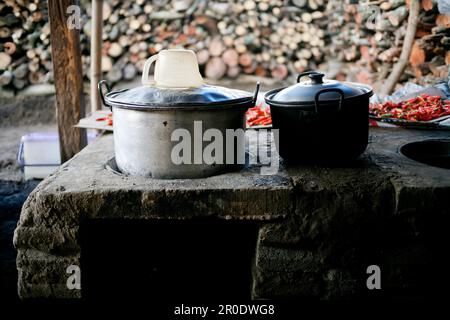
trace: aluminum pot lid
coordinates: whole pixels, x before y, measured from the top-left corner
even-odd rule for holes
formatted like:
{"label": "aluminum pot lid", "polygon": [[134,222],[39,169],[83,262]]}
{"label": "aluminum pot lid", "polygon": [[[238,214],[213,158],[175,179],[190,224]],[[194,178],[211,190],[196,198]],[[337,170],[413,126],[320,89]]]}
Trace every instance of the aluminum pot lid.
{"label": "aluminum pot lid", "polygon": [[130,89],[112,92],[105,94],[105,100],[106,104],[125,108],[170,108],[196,106],[226,105],[233,104],[238,104],[252,101],[253,97],[252,93],[240,90],[226,88],[217,86],[205,85],[194,88],[183,88],[179,89],[171,88],[162,88],[148,85],[144,85]]}
{"label": "aluminum pot lid", "polygon": [[[341,94],[344,99],[358,96],[366,94],[372,94],[372,89],[368,86],[361,84],[344,82],[340,82],[335,80],[323,79],[325,75],[322,73],[312,71],[299,74],[296,84],[283,88],[270,91],[265,96],[267,102],[271,104],[290,105],[314,105],[316,96],[320,91],[324,91],[319,97],[321,102],[338,102],[341,98]],[[299,81],[304,77],[308,76],[309,80],[305,81]]]}

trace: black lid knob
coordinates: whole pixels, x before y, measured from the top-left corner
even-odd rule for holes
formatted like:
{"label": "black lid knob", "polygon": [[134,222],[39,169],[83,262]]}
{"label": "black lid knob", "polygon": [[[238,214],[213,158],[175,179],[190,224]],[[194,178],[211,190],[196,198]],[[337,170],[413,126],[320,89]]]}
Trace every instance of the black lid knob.
{"label": "black lid knob", "polygon": [[313,73],[308,75],[311,80],[313,84],[322,84],[323,82],[323,78],[325,75],[321,73]]}

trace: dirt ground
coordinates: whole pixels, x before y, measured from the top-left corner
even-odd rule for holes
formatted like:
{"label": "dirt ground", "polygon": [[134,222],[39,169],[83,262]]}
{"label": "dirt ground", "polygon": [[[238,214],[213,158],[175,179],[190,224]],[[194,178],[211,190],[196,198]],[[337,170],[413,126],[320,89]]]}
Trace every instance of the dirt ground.
{"label": "dirt ground", "polygon": [[9,301],[18,300],[16,291],[17,275],[15,259],[17,255],[12,243],[13,233],[20,215],[21,207],[31,191],[35,188],[39,181],[35,180],[24,181],[23,174],[17,162],[17,156],[21,137],[26,134],[34,132],[47,132],[56,131],[54,97],[49,96],[41,97],[18,97],[11,99],[0,99],[0,297]]}

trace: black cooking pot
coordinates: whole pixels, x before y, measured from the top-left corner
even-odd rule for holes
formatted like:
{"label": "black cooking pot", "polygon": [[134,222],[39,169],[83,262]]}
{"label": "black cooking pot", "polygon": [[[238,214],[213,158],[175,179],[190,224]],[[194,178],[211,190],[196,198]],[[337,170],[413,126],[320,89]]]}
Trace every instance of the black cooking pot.
{"label": "black cooking pot", "polygon": [[[274,129],[279,129],[279,141],[277,145],[278,151],[286,162],[341,162],[355,159],[364,152],[368,143],[368,119],[369,99],[373,92],[369,86],[356,83],[343,83],[333,80],[323,80],[324,74],[312,71],[299,74],[295,85],[272,90],[266,93],[265,100],[271,107],[272,120]],[[308,81],[299,81],[306,76],[310,77]]]}

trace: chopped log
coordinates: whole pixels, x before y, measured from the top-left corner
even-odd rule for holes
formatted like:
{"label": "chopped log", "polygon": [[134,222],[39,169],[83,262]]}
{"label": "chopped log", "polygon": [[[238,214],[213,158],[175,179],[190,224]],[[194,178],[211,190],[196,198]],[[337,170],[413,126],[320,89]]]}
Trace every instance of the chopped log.
{"label": "chopped log", "polygon": [[244,53],[248,50],[247,49],[246,45],[242,44],[239,44],[235,46],[236,51],[240,54]]}
{"label": "chopped log", "polygon": [[5,52],[0,52],[0,70],[6,69],[10,64],[11,64],[12,60],[11,56]]}
{"label": "chopped log", "polygon": [[303,12],[301,16],[302,21],[308,24],[313,20],[312,15],[308,12]]}
{"label": "chopped log", "polygon": [[434,3],[433,5],[433,0],[422,0],[421,3],[422,3],[422,7],[425,11],[429,11],[433,9]]}
{"label": "chopped log", "polygon": [[0,38],[7,38],[11,36],[11,30],[9,28],[5,27],[1,27],[0,30]]}
{"label": "chopped log", "polygon": [[444,78],[448,78],[448,66],[444,65],[440,65],[433,68],[430,67],[430,69],[432,73],[435,77],[443,79]]}
{"label": "chopped log", "polygon": [[[139,47],[138,43],[134,43],[134,44],[130,46],[129,51],[129,52],[133,54],[137,54],[141,51]],[[121,54],[117,55],[120,56],[120,55]],[[108,52],[109,54],[109,51]]]}
{"label": "chopped log", "polygon": [[3,25],[10,27],[16,25],[20,23],[20,19],[13,14],[11,13],[5,15],[0,17],[0,24]]}
{"label": "chopped log", "polygon": [[251,55],[248,53],[244,53],[240,55],[238,60],[240,65],[244,67],[248,67],[248,66],[252,65],[253,60]]}
{"label": "chopped log", "polygon": [[144,9],[144,13],[148,14],[152,13],[153,9],[153,6],[150,4],[145,4]]}
{"label": "chopped log", "polygon": [[131,54],[129,58],[129,62],[133,64],[136,64],[142,57],[138,54]]}
{"label": "chopped log", "polygon": [[146,23],[142,25],[142,31],[148,33],[146,32],[150,32],[152,28],[150,24]]}
{"label": "chopped log", "polygon": [[440,41],[441,44],[447,47],[450,46],[450,37],[442,37],[442,39]]}
{"label": "chopped log", "polygon": [[137,72],[136,68],[133,64],[129,63],[127,64],[126,64],[123,70],[123,76],[125,80],[130,80],[134,79],[137,74]]}
{"label": "chopped log", "polygon": [[409,59],[410,64],[414,67],[417,67],[425,63],[426,57],[425,51],[419,46],[417,42],[415,42],[412,47],[411,52]]}
{"label": "chopped log", "polygon": [[30,72],[34,72],[38,71],[40,67],[39,62],[33,61],[28,63],[28,69]]}
{"label": "chopped log", "polygon": [[232,66],[227,69],[227,77],[232,79],[238,77],[240,75],[241,71],[241,69],[237,66]]}
{"label": "chopped log", "polygon": [[256,65],[254,64],[252,64],[248,66],[243,68],[242,71],[247,74],[253,74],[255,73]]}
{"label": "chopped log", "polygon": [[13,78],[13,75],[11,71],[7,70],[5,70],[0,76],[0,86],[5,86],[11,83]]}
{"label": "chopped log", "polygon": [[146,60],[147,59],[144,59],[140,60],[135,63],[136,68],[140,74],[141,73],[143,72],[143,71]]}
{"label": "chopped log", "polygon": [[228,49],[222,54],[222,58],[226,65],[230,67],[234,67],[238,65],[239,63],[239,56],[235,49]]}
{"label": "chopped log", "polygon": [[278,65],[272,69],[271,74],[273,78],[280,80],[282,80],[286,78],[288,74],[288,70],[286,66],[284,65]]}
{"label": "chopped log", "polygon": [[292,3],[299,8],[301,8],[305,7],[306,3],[307,5],[307,0],[292,0]]}
{"label": "chopped log", "polygon": [[14,78],[12,82],[14,87],[19,90],[24,88],[26,86],[27,82],[27,80],[26,79]]}
{"label": "chopped log", "polygon": [[312,10],[316,10],[321,6],[324,4],[323,0],[308,0],[308,5]]}
{"label": "chopped log", "polygon": [[131,21],[130,19],[129,26],[131,30],[138,30],[141,26],[141,24],[139,20],[137,19],[132,19]]}
{"label": "chopped log", "polygon": [[448,15],[439,14],[436,19],[436,25],[439,26],[450,27],[450,16]]}
{"label": "chopped log", "polygon": [[221,78],[225,75],[227,69],[226,65],[221,58],[217,57],[214,57],[210,59],[206,65],[205,70],[205,76],[210,79],[217,80]]}
{"label": "chopped log", "polygon": [[115,42],[113,42],[109,48],[108,51],[108,55],[115,58],[119,57],[122,53],[123,51],[122,47],[119,43]]}
{"label": "chopped log", "polygon": [[242,25],[238,25],[235,29],[235,31],[236,35],[241,36],[245,35],[247,32],[247,28],[246,28]]}
{"label": "chopped log", "polygon": [[122,70],[114,66],[106,75],[106,79],[111,83],[115,83],[119,82],[122,78]]}
{"label": "chopped log", "polygon": [[391,10],[395,9],[400,6],[405,4],[405,0],[391,0],[381,3],[380,8],[383,10],[388,11],[386,10]]}
{"label": "chopped log", "polygon": [[209,48],[209,52],[212,57],[219,57],[225,49],[223,44],[220,38],[219,37],[215,37],[210,43]]}
{"label": "chopped log", "polygon": [[192,0],[177,0],[173,1],[173,8],[177,11],[185,11],[191,6],[192,2]]}
{"label": "chopped log", "polygon": [[407,17],[408,13],[406,6],[401,6],[396,9],[387,13],[387,17],[390,23],[394,26],[399,26],[402,21]]}
{"label": "chopped log", "polygon": [[203,65],[207,63],[210,57],[209,51],[205,49],[204,49],[197,52],[197,58],[199,65]]}
{"label": "chopped log", "polygon": [[3,45],[3,49],[5,53],[9,55],[13,55],[16,51],[16,44],[15,44],[12,42],[5,42]]}
{"label": "chopped log", "polygon": [[[392,47],[380,53],[378,56],[379,59],[384,62],[393,62],[395,58],[397,58],[400,54],[401,53],[400,48],[396,47]],[[411,56],[411,58],[413,54],[412,52]],[[413,51],[414,53],[414,48]]]}
{"label": "chopped log", "polygon": [[119,15],[117,14],[112,13],[109,17],[108,20],[109,23],[113,25],[118,23],[119,19]]}
{"label": "chopped log", "polygon": [[256,7],[256,3],[254,1],[250,0],[246,0],[243,5],[245,10],[250,11],[254,10]]}
{"label": "chopped log", "polygon": [[35,57],[36,55],[36,54],[35,50],[31,49],[29,50],[27,50],[26,53],[26,57],[29,59],[31,59]]}
{"label": "chopped log", "polygon": [[28,10],[32,12],[36,11],[37,9],[38,8],[36,3],[30,3],[28,6]]}
{"label": "chopped log", "polygon": [[266,77],[267,73],[266,70],[266,68],[262,66],[257,66],[254,73],[255,73],[256,76],[261,77]]}
{"label": "chopped log", "polygon": [[260,2],[259,4],[258,2],[258,7],[259,11],[265,12],[266,11],[270,8],[270,5],[266,2]]}
{"label": "chopped log", "polygon": [[29,76],[28,74],[28,79],[31,84],[39,84],[43,83],[45,76],[42,72],[37,71],[35,72],[30,72]]}
{"label": "chopped log", "polygon": [[28,72],[28,65],[27,63],[23,63],[19,65],[18,66],[18,67],[14,69],[13,74],[15,78],[21,78],[19,79],[25,78]]}
{"label": "chopped log", "polygon": [[[112,12],[112,9],[110,5],[107,1],[100,1],[103,2],[102,10],[101,14],[102,20],[104,21],[108,20]],[[98,0],[93,0],[96,1]]]}
{"label": "chopped log", "polygon": [[72,5],[79,5],[79,2],[75,0],[48,0],[48,9],[50,22],[53,69],[55,82],[56,92],[57,116],[61,155],[61,161],[65,162],[81,150],[87,144],[86,132],[73,126],[84,116],[85,108],[82,73],[79,29],[68,29],[66,8]]}
{"label": "chopped log", "polygon": [[113,63],[111,58],[107,56],[103,55],[101,59],[101,71],[103,72],[107,72],[111,70],[113,66]]}

